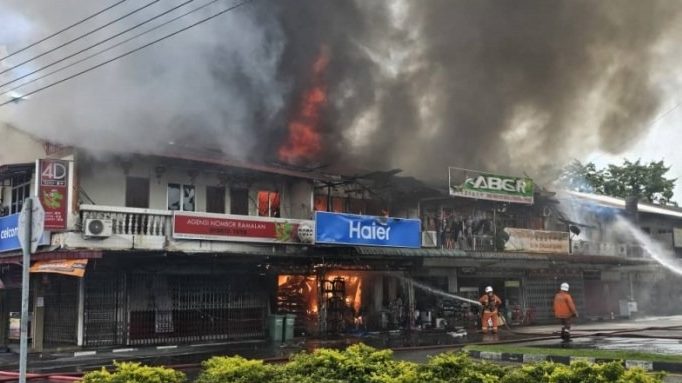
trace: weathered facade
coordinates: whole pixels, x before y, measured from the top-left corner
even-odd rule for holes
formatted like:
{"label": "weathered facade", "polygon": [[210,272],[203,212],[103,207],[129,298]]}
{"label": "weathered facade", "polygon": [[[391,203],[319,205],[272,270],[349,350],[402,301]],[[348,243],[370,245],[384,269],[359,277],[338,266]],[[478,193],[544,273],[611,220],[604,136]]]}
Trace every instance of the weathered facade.
{"label": "weathered facade", "polygon": [[[42,150],[16,163],[8,159],[0,169],[5,220],[20,212],[23,200],[37,192],[34,161],[45,157],[63,160],[69,170],[64,229],[53,230],[33,257],[31,298],[34,348],[70,345],[85,347],[167,344],[268,338],[270,317],[274,314],[296,315],[296,334],[304,334],[413,328],[436,329],[476,325],[475,306],[441,293],[477,300],[485,286],[492,285],[504,303],[504,310],[512,323],[525,324],[551,320],[551,299],[561,282],[567,281],[584,317],[605,318],[630,314],[626,303],[638,302],[640,310],[656,313],[666,310],[644,298],[645,291],[661,291],[668,275],[642,252],[640,245],[631,238],[610,236],[609,222],[626,208],[619,200],[593,200],[586,196],[536,192],[532,205],[448,196],[415,180],[384,173],[342,175],[271,165],[245,163],[227,159],[222,154],[174,148],[155,154],[115,154],[94,156],[82,150],[34,145]],[[312,241],[322,228],[316,226],[315,211],[369,215],[381,226],[389,219],[418,219],[416,247],[392,242],[376,247],[358,243]],[[19,307],[20,251],[9,246],[0,253],[2,289],[0,332],[4,340],[14,341]],[[675,210],[641,205],[637,222],[672,251],[680,244],[672,234],[682,226],[682,214]],[[87,263],[79,278],[46,263],[50,261]],[[578,218],[565,211],[577,203],[600,213]]]}

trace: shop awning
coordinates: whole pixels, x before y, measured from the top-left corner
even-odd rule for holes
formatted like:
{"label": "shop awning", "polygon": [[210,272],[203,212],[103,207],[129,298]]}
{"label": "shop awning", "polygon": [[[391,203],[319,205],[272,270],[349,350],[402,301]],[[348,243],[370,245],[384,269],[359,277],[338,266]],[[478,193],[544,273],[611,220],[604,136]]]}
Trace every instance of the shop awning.
{"label": "shop awning", "polygon": [[4,165],[0,166],[0,180],[11,178],[18,175],[30,174],[35,168],[35,163],[23,163],[19,164],[12,164]]}
{"label": "shop awning", "polygon": [[88,259],[63,259],[59,260],[52,260],[38,261],[33,264],[30,269],[30,273],[52,273],[77,277],[81,278],[84,277],[88,261]]}
{"label": "shop awning", "polygon": [[[71,259],[87,259],[102,258],[102,251],[94,250],[61,250],[59,251],[48,251],[31,254],[31,260],[34,261],[58,260]],[[21,252],[12,252],[14,253],[3,254],[0,258],[0,264],[18,264],[22,262],[22,257]]]}

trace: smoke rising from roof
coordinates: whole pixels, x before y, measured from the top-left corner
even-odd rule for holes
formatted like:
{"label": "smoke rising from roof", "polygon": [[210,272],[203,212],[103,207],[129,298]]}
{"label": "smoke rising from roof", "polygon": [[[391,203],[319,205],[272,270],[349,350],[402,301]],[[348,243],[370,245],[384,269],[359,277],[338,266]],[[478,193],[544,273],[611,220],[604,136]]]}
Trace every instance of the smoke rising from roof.
{"label": "smoke rising from roof", "polygon": [[[442,0],[369,2],[365,1],[257,0],[250,5],[123,60],[35,96],[28,102],[0,110],[0,117],[23,129],[59,141],[76,142],[92,146],[154,148],[171,141],[197,145],[217,145],[230,154],[262,160],[274,159],[302,93],[311,84],[311,66],[323,45],[329,49],[330,62],[325,75],[328,100],[319,123],[326,154],[318,163],[331,164],[348,160],[374,168],[401,168],[422,178],[444,178],[448,165],[535,176],[572,158],[580,158],[597,148],[616,153],[635,143],[658,112],[663,95],[659,87],[669,52],[660,48],[677,36],[681,7],[674,0],[600,2],[575,0],[469,1]],[[10,17],[15,25],[30,20],[31,34],[18,36],[0,32],[10,51],[74,21],[76,11],[84,16],[104,6],[104,1],[86,5],[76,0],[36,3],[33,10],[21,0],[11,0],[0,8],[0,20]],[[155,9],[171,7],[165,2]]]}

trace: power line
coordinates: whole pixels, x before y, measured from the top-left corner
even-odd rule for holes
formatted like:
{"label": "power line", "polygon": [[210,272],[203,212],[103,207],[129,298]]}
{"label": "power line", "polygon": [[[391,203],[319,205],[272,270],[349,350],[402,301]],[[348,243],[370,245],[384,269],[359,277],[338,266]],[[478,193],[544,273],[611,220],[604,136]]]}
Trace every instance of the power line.
{"label": "power line", "polygon": [[87,17],[78,21],[77,22],[54,33],[9,54],[4,57],[0,58],[0,61],[2,61],[37,45],[58,35],[89,20],[119,5],[129,0],[121,0]]}
{"label": "power line", "polygon": [[160,1],[161,0],[152,0],[152,1],[110,22],[102,26],[96,28],[88,32],[69,41],[49,50],[31,58],[13,66],[2,71],[0,71],[0,75],[8,72],[48,54],[66,46],[76,41],[92,34],[111,25],[132,15]]}
{"label": "power line", "polygon": [[[137,34],[131,37],[121,41],[98,52],[94,53],[60,68],[22,83],[10,89],[3,92],[4,93],[10,93],[28,85],[79,64],[92,58],[98,56],[135,39],[143,35],[150,33],[192,13],[197,12],[221,0],[211,0],[211,1],[199,7],[184,13],[158,25],[143,32]],[[38,72],[39,70],[34,71],[17,79],[18,80]],[[41,70],[46,68],[41,68]]]}
{"label": "power line", "polygon": [[[226,13],[234,10],[255,0],[246,0],[227,8],[217,13],[200,20],[183,28],[146,44],[105,61],[92,67],[86,69],[67,77],[22,95],[22,97],[27,97],[47,89],[51,87],[65,82],[69,80],[82,75],[124,57],[128,56],[132,54],[166,39],[174,36],[189,29],[215,18]],[[0,108],[16,101],[12,99],[2,103],[0,103]]]}
{"label": "power line", "polygon": [[2,84],[0,84],[0,88],[30,76],[36,73],[60,63],[84,52],[107,42],[150,22],[190,3],[195,0],[186,0],[186,1],[164,12],[141,22],[133,26],[107,38],[60,59],[39,68]]}

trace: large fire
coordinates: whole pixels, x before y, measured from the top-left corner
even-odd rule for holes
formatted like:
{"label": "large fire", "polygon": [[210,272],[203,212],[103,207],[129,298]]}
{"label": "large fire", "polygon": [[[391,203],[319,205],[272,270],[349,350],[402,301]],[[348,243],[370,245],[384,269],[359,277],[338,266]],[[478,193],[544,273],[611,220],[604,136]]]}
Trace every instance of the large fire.
{"label": "large fire", "polygon": [[292,164],[298,164],[316,160],[322,150],[322,142],[319,129],[320,121],[320,113],[327,100],[327,90],[324,81],[324,74],[329,62],[329,57],[327,49],[323,48],[317,58],[313,66],[312,85],[304,94],[299,108],[288,125],[288,136],[284,144],[279,149],[278,154],[279,160]]}

